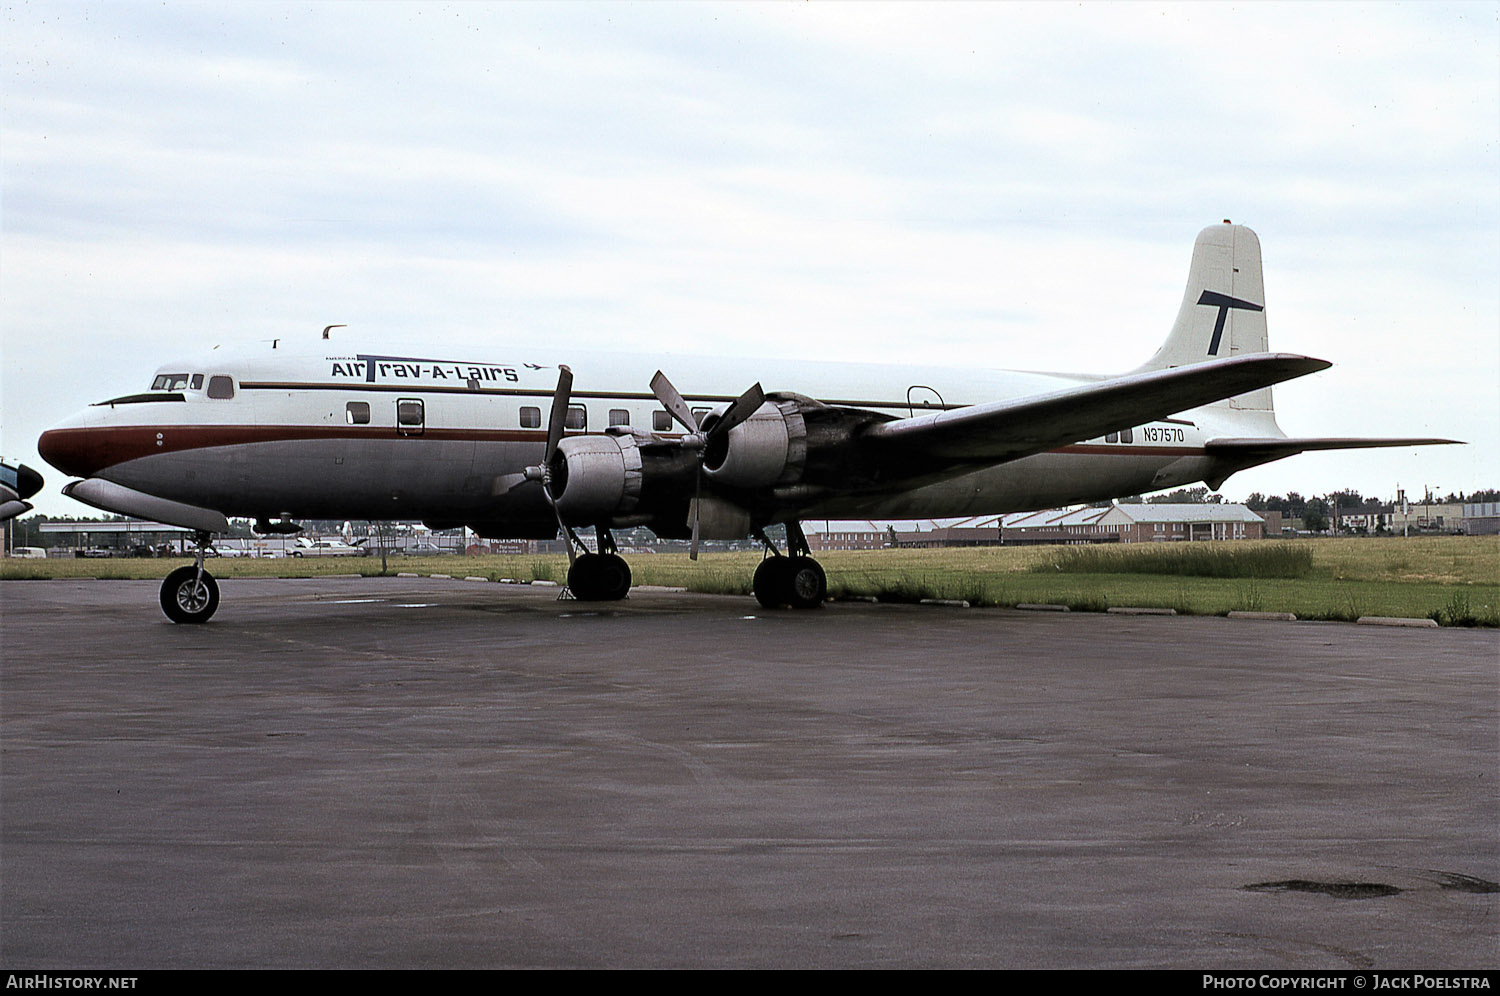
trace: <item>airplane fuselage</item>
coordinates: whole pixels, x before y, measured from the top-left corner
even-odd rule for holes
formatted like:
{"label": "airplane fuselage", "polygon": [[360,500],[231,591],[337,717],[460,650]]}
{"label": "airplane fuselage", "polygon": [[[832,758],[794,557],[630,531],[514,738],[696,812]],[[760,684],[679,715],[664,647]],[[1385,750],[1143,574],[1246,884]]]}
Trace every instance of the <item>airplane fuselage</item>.
{"label": "airplane fuselage", "polygon": [[[306,518],[407,519],[476,524],[492,535],[552,535],[556,523],[539,487],[521,485],[516,476],[541,460],[557,367],[532,356],[473,361],[420,350],[331,348],[298,353],[266,344],[253,352],[165,366],[152,379],[156,389],[94,405],[45,434],[41,447],[49,462],[80,477],[96,477],[148,494],[237,516]],[[869,487],[856,494],[832,495],[794,511],[806,517],[920,518],[1000,513],[1136,493],[1202,480],[1210,467],[1202,445],[1233,419],[1242,433],[1245,414],[1213,405],[1158,422],[915,487]],[[815,390],[820,403],[896,418],[1069,388],[1095,378],[1023,372],[903,366],[756,362],[755,373],[769,384]],[[615,430],[680,435],[645,385],[659,358],[599,354],[567,356],[576,384],[569,434]],[[693,408],[717,409],[737,396],[745,362],[667,357]]]}

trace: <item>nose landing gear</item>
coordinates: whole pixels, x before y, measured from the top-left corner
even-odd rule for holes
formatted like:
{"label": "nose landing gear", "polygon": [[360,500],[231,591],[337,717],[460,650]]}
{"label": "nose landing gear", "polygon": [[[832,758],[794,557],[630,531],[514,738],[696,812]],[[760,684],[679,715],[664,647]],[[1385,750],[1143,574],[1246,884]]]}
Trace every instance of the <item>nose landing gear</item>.
{"label": "nose landing gear", "polygon": [[211,538],[208,532],[199,532],[194,536],[197,549],[195,565],[181,567],[169,573],[163,582],[160,591],[160,604],[167,617],[174,623],[205,623],[216,612],[220,598],[216,580],[203,567],[205,552]]}

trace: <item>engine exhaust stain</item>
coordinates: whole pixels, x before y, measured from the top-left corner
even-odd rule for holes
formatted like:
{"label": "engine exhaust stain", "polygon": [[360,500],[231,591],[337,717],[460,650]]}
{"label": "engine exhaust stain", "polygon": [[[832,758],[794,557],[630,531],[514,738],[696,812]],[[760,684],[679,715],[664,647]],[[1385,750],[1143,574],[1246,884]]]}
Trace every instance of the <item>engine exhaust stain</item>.
{"label": "engine exhaust stain", "polygon": [[1484,894],[1500,892],[1500,884],[1487,880],[1472,876],[1455,873],[1441,873],[1439,884],[1441,889],[1456,891]]}
{"label": "engine exhaust stain", "polygon": [[1322,882],[1307,880],[1294,879],[1281,881],[1250,884],[1243,887],[1246,891],[1267,892],[1303,892],[1327,895],[1342,899],[1362,899],[1383,897],[1401,894],[1402,889],[1382,883],[1338,882]]}

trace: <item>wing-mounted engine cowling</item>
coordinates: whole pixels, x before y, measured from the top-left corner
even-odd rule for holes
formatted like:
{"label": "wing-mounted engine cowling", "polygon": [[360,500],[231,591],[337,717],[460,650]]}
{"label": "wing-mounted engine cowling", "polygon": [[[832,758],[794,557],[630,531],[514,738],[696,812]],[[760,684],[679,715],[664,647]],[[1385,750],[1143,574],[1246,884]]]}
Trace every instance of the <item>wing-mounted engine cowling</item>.
{"label": "wing-mounted engine cowling", "polygon": [[568,522],[588,523],[607,521],[618,515],[627,515],[634,511],[640,501],[643,479],[643,463],[640,450],[631,435],[583,435],[563,439],[557,447],[549,467],[552,492],[558,510]]}
{"label": "wing-mounted engine cowling", "polygon": [[557,510],[568,523],[581,525],[604,523],[620,526],[643,523],[659,512],[664,503],[686,504],[686,495],[691,493],[696,456],[675,443],[665,443],[627,431],[567,437],[558,444],[547,470]]}
{"label": "wing-mounted engine cowling", "polygon": [[726,433],[713,434],[711,430],[718,414],[709,414],[702,426],[709,439],[703,457],[703,471],[714,484],[736,489],[756,489],[796,482],[801,476],[807,459],[807,429],[800,405],[792,398],[775,397],[767,400],[755,413]]}

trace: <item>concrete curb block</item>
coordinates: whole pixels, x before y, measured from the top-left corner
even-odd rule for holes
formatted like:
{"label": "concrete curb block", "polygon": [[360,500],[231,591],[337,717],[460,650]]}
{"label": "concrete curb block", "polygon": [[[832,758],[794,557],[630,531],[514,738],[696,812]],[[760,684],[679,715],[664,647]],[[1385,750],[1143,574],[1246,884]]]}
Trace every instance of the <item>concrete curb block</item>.
{"label": "concrete curb block", "polygon": [[452,579],[452,576],[448,574],[432,574],[428,576],[435,579]]}
{"label": "concrete curb block", "polygon": [[1228,612],[1228,618],[1237,619],[1269,620],[1278,621],[1296,621],[1298,616],[1289,612],[1273,612],[1238,610]]}
{"label": "concrete curb block", "polygon": [[1434,619],[1426,618],[1387,617],[1365,616],[1357,619],[1357,624],[1420,628],[1438,628],[1438,624]]}
{"label": "concrete curb block", "polygon": [[534,580],[529,583],[534,586],[553,587],[559,586],[559,583],[554,581],[538,580]]}
{"label": "concrete curb block", "polygon": [[971,607],[967,600],[937,599],[921,599],[918,604],[933,606],[962,608],[966,609]]}
{"label": "concrete curb block", "polygon": [[1031,611],[1064,612],[1071,612],[1070,607],[1066,605],[1050,603],[1020,603],[1015,606],[1016,610]]}
{"label": "concrete curb block", "polygon": [[489,577],[472,576],[466,576],[463,580],[471,582],[489,582]]}
{"label": "concrete curb block", "polygon": [[421,575],[411,572],[398,572],[396,577],[401,578],[419,578]]}
{"label": "concrete curb block", "polygon": [[1149,615],[1172,616],[1177,615],[1176,610],[1168,608],[1140,607],[1111,607],[1106,610],[1110,614],[1133,615]]}

